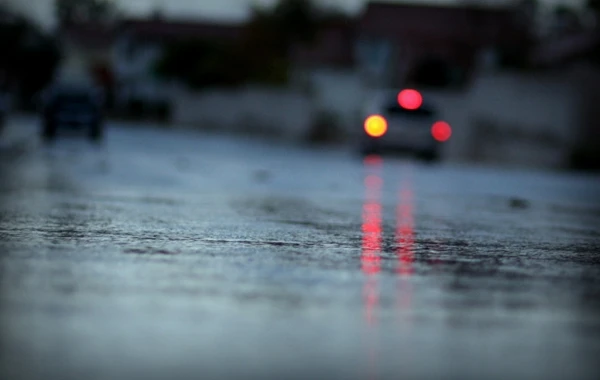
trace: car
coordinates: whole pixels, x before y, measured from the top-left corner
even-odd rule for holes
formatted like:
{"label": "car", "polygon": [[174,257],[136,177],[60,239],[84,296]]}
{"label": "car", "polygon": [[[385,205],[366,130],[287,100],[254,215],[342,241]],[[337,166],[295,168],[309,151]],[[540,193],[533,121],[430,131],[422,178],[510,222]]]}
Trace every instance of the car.
{"label": "car", "polygon": [[103,138],[104,132],[103,107],[103,101],[101,92],[93,86],[81,84],[61,84],[50,87],[43,95],[42,108],[42,138],[46,141],[54,140],[57,136],[60,130],[83,131],[92,141],[99,141]]}
{"label": "car", "polygon": [[411,153],[426,161],[439,161],[441,145],[450,139],[452,129],[448,123],[440,119],[437,110],[432,104],[425,101],[422,94],[414,89],[405,89],[398,92],[387,92],[374,96],[364,109],[363,118],[363,129],[360,140],[360,152],[365,155],[381,153],[385,150],[398,150]]}

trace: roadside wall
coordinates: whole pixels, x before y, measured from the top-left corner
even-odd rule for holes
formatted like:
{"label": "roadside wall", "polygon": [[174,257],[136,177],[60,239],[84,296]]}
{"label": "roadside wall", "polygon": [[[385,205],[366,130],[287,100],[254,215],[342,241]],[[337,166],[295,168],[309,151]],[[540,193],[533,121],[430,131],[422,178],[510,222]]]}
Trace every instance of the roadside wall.
{"label": "roadside wall", "polygon": [[364,87],[358,74],[353,70],[320,69],[311,71],[298,71],[290,88],[269,88],[257,86],[251,86],[238,90],[212,90],[195,94],[182,90],[174,96],[174,107],[173,120],[175,124],[183,124],[205,129],[217,129],[225,131],[240,131],[263,134],[268,133],[289,138],[302,138],[306,136],[313,123],[320,114],[326,112],[334,116],[335,122],[346,138],[360,131],[360,122],[359,110],[366,97]]}
{"label": "roadside wall", "polygon": [[449,155],[456,160],[500,163],[504,164],[546,167],[562,167],[565,163],[576,133],[577,111],[577,92],[569,72],[523,73],[496,73],[483,73],[472,88],[464,95],[464,99],[448,98],[440,102],[447,116],[458,134],[449,147]]}
{"label": "roadside wall", "polygon": [[324,111],[332,112],[335,116],[336,122],[347,137],[355,135],[361,131],[361,118],[360,109],[365,102],[369,95],[369,91],[366,89],[360,76],[355,70],[348,70],[326,69],[311,70],[305,74],[305,79],[308,83],[309,92],[312,98],[314,104],[315,112]]}
{"label": "roadside wall", "polygon": [[581,65],[576,68],[573,73],[573,81],[577,86],[579,97],[576,106],[578,110],[578,132],[576,136],[578,145],[588,145],[600,152],[600,68],[592,65]]}
{"label": "roadside wall", "polygon": [[[512,73],[482,72],[473,86],[464,92],[425,91],[425,95],[431,98],[440,108],[440,117],[453,125],[453,138],[444,147],[444,157],[451,161],[484,162],[500,164],[557,168],[564,166],[579,129],[581,109],[581,91],[572,69],[539,73]],[[221,131],[268,134],[293,140],[305,137],[316,116],[324,109],[334,113],[341,132],[349,142],[361,132],[361,107],[373,92],[362,84],[360,77],[352,71],[318,70],[302,76],[303,85],[296,85],[291,89],[276,89],[253,87],[233,91],[215,90],[197,94],[180,91],[174,99],[174,123],[205,129],[217,129]]]}
{"label": "roadside wall", "polygon": [[310,98],[298,92],[285,89],[280,89],[253,87],[249,87],[239,90],[214,90],[201,93],[191,93],[184,91],[179,91],[174,95],[173,104],[173,122],[177,125],[181,125],[208,130],[218,130],[224,132],[240,132],[254,134],[270,135],[287,139],[301,139],[308,130],[314,111],[313,103]]}

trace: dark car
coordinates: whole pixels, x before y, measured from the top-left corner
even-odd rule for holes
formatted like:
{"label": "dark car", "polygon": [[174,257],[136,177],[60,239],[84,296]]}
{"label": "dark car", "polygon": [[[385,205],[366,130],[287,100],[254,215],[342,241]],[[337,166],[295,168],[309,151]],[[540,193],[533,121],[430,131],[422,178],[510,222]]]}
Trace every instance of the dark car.
{"label": "dark car", "polygon": [[104,129],[102,93],[93,87],[82,85],[59,85],[51,88],[44,95],[43,108],[42,136],[46,141],[55,139],[60,130],[80,131],[85,133],[92,140],[97,141],[102,140]]}

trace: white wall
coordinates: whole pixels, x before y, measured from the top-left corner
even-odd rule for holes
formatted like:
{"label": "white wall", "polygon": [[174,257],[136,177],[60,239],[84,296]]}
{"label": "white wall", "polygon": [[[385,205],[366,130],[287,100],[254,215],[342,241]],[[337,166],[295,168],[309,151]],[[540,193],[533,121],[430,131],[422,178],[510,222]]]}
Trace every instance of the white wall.
{"label": "white wall", "polygon": [[361,131],[360,111],[368,96],[360,76],[353,70],[321,69],[312,71],[306,75],[306,79],[309,83],[311,90],[311,97],[314,104],[315,111],[322,110],[333,112],[336,116],[339,124],[347,134],[351,135]]}
{"label": "white wall", "polygon": [[255,87],[250,87],[240,90],[214,90],[195,94],[180,90],[173,98],[173,123],[199,128],[217,130],[227,132],[239,132],[267,134],[293,140],[303,138],[308,130],[313,116],[314,107],[309,98],[297,92],[284,89],[279,89]]}
{"label": "white wall", "polygon": [[522,73],[497,73],[489,72],[481,75],[471,89],[463,94],[435,94],[441,107],[445,118],[453,125],[454,137],[448,145],[446,153],[449,158],[456,160],[472,160],[498,162],[507,164],[552,167],[561,166],[565,161],[576,134],[577,112],[577,93],[571,77],[564,72],[556,72],[528,74]]}
{"label": "white wall", "polygon": [[[451,161],[485,161],[501,164],[558,167],[564,163],[577,131],[578,94],[572,78],[565,71],[533,74],[488,72],[481,74],[472,88],[464,92],[425,91],[424,95],[433,100],[440,110],[440,118],[449,122],[453,128],[453,138],[444,147],[444,156]],[[313,119],[320,110],[326,109],[336,113],[344,134],[350,139],[362,132],[361,107],[374,91],[364,87],[358,74],[349,71],[323,70],[304,75],[303,80],[311,84],[312,91],[251,87],[238,91],[214,90],[196,94],[180,91],[174,99],[174,122],[209,129],[269,133],[292,139],[298,139],[305,136]]]}
{"label": "white wall", "polygon": [[193,125],[204,129],[219,129],[225,131],[240,131],[275,134],[286,138],[301,139],[307,135],[312,123],[320,112],[324,111],[333,113],[345,136],[356,134],[362,130],[358,112],[364,101],[365,95],[359,76],[352,71],[344,71],[323,69],[313,72],[303,78],[311,88],[307,90],[304,86],[294,86],[290,89],[252,86],[239,90],[211,90],[195,94],[181,90],[173,99],[174,112],[173,121],[177,124]]}

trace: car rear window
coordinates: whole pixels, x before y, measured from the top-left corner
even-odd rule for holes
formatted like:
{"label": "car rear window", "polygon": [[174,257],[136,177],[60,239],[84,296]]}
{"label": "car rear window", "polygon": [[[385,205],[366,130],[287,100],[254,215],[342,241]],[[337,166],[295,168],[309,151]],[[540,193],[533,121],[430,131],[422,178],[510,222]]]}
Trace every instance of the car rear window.
{"label": "car rear window", "polygon": [[435,114],[434,110],[427,106],[423,105],[417,109],[413,110],[406,109],[402,107],[395,101],[387,105],[384,109],[387,114],[393,116],[399,116],[422,117],[430,117]]}

